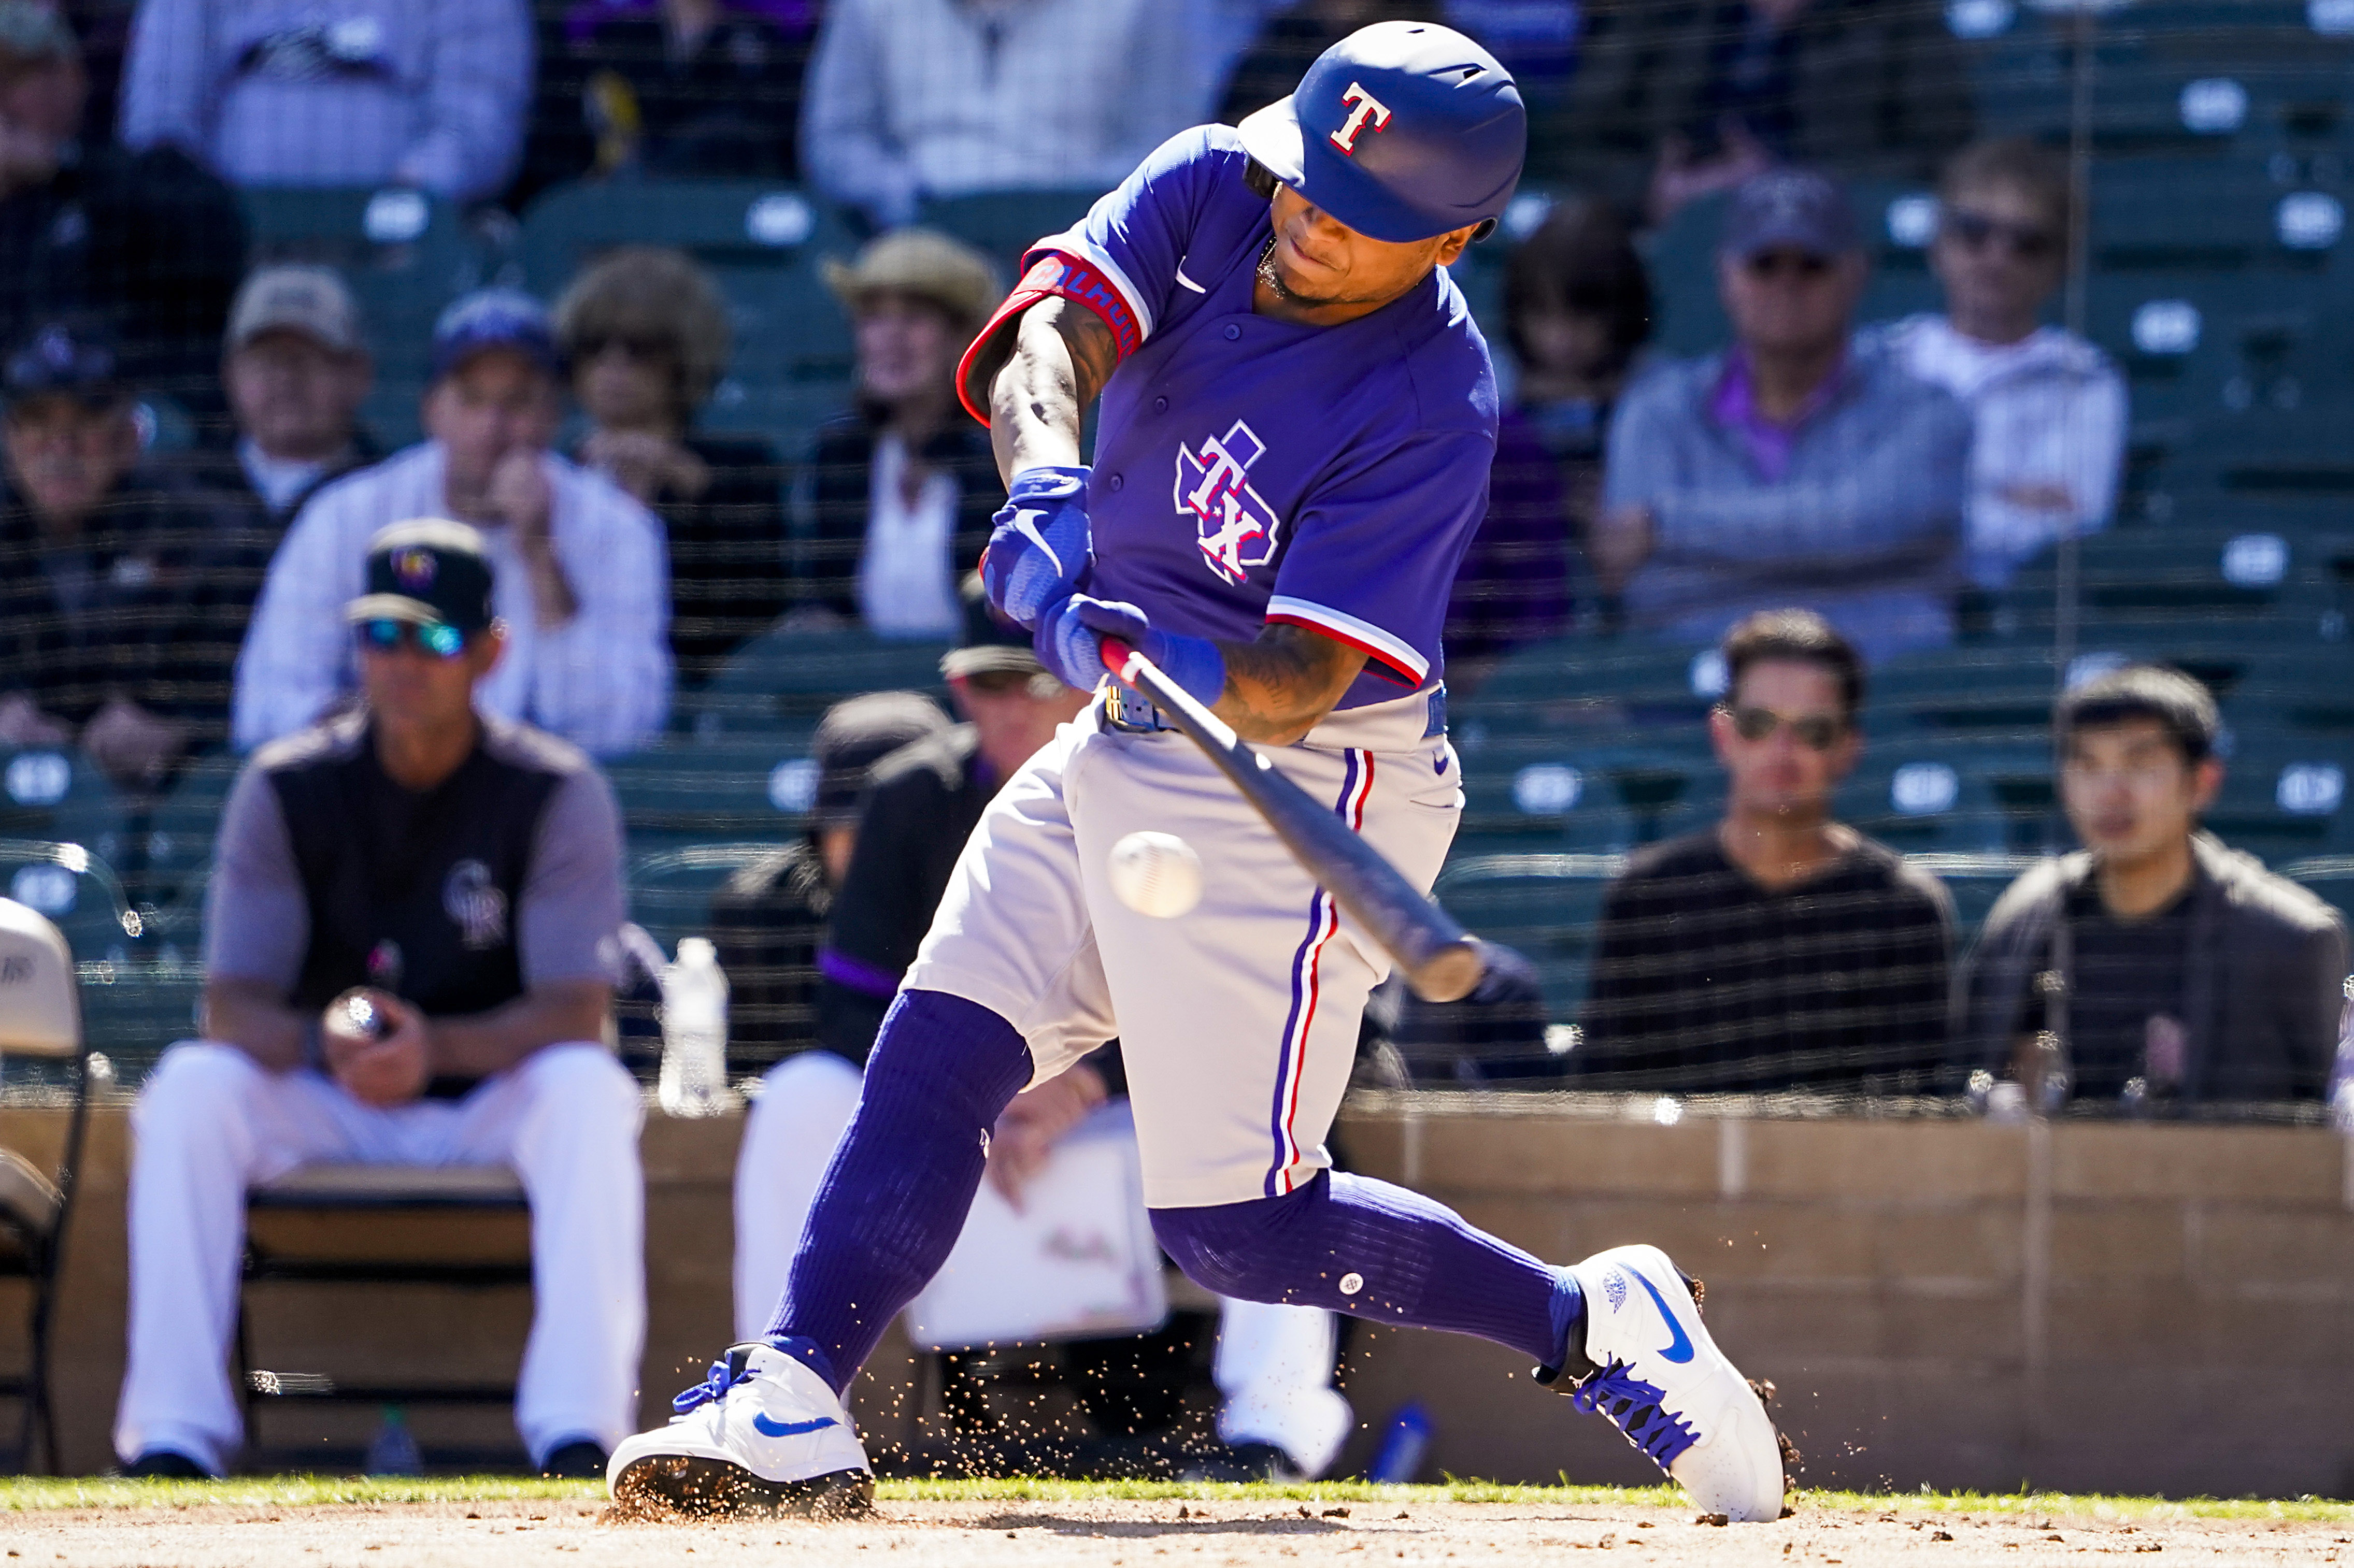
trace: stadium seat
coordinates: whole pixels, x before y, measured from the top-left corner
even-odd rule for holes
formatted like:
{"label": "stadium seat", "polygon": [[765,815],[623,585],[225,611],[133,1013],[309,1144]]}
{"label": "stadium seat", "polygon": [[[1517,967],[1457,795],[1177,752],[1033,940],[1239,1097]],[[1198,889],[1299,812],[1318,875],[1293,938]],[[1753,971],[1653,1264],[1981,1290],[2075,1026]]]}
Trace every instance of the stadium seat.
{"label": "stadium seat", "polygon": [[124,967],[144,962],[154,950],[146,913],[133,905],[120,877],[106,861],[80,843],[29,839],[0,838],[0,873],[7,897],[39,913],[60,928],[79,962]]}
{"label": "stadium seat", "polygon": [[238,193],[252,238],[254,264],[297,262],[332,266],[343,276],[360,304],[376,365],[376,385],[362,417],[388,448],[407,444],[419,435],[418,400],[427,378],[432,322],[448,301],[489,281],[488,258],[468,234],[453,205],[413,189],[244,187]]}
{"label": "stadium seat", "polygon": [[2049,644],[2028,642],[2016,645],[1972,646],[1921,651],[1892,658],[1871,669],[1862,719],[1868,744],[1877,744],[1910,730],[1922,735],[2012,743],[2047,734],[2051,709],[2059,683]]}
{"label": "stadium seat", "polygon": [[666,951],[673,950],[680,938],[711,934],[710,902],[732,873],[779,849],[779,839],[759,842],[701,843],[632,856],[626,874],[630,917],[661,943]]}
{"label": "stadium seat", "polygon": [[2354,773],[2354,741],[2322,742],[2308,736],[2235,736],[2234,749],[2227,762],[2222,789],[2204,818],[2204,824],[2228,845],[2253,853],[2275,866],[2315,854],[2354,852],[2354,812],[2347,800],[2349,775]]}
{"label": "stadium seat", "polygon": [[621,807],[630,852],[637,856],[714,842],[784,843],[800,832],[815,789],[818,768],[808,753],[812,725],[709,741],[673,740],[605,764]]}
{"label": "stadium seat", "polygon": [[0,1277],[19,1279],[30,1286],[24,1372],[0,1378],[0,1398],[17,1400],[22,1409],[15,1468],[27,1473],[38,1466],[52,1475],[60,1470],[57,1425],[50,1393],[50,1332],[63,1253],[85,1137],[92,1077],[73,958],[58,930],[36,912],[16,904],[0,904],[0,959],[9,981],[5,1006],[0,1006],[0,1054],[62,1065],[71,1088],[70,1108],[59,1161],[48,1173],[13,1150],[0,1150]]}
{"label": "stadium seat", "polygon": [[1570,752],[1551,740],[1499,736],[1469,752],[1458,747],[1466,800],[1461,834],[1479,839],[1489,851],[1619,853],[1642,841],[1641,824],[1593,752]]}
{"label": "stadium seat", "polygon": [[[2158,645],[2175,638],[2189,643],[2316,641],[2322,635],[2322,618],[2335,603],[2335,578],[2327,548],[2309,535],[2256,527],[2145,526],[2113,529],[2077,540],[2074,601],[2080,645],[2089,648],[2114,641]],[[1997,601],[1990,629],[1999,637],[2021,643],[2046,641],[2054,634],[2061,567],[2057,546],[2023,567]]]}
{"label": "stadium seat", "polygon": [[1596,922],[1606,886],[1621,867],[1617,857],[1568,854],[1478,855],[1450,862],[1433,890],[1439,902],[1477,936],[1512,947],[1529,958],[1536,969],[1551,1020],[1564,1023],[1575,1018],[1585,999]]}
{"label": "stadium seat", "polygon": [[257,1365],[250,1298],[256,1287],[280,1290],[295,1287],[334,1287],[345,1300],[383,1303],[388,1287],[446,1287],[472,1292],[528,1290],[532,1284],[529,1205],[520,1180],[505,1167],[320,1164],[299,1169],[250,1190],[247,1196],[248,1243],[239,1285],[235,1363],[241,1373],[249,1458],[266,1455],[283,1463],[316,1466],[316,1446],[271,1448],[263,1439],[260,1416],[265,1401],[367,1406],[444,1405],[507,1406],[516,1396],[512,1379],[470,1382],[400,1375],[355,1351],[354,1375],[271,1370]]}
{"label": "stadium seat", "polygon": [[553,301],[584,264],[618,245],[654,243],[684,249],[711,271],[727,300],[736,343],[732,366],[702,418],[710,429],[757,431],[796,448],[801,435],[844,400],[853,367],[848,323],[822,280],[821,260],[850,252],[855,243],[828,206],[791,185],[751,180],[578,182],[552,189],[533,204],[524,218],[521,252],[525,276],[532,290]]}
{"label": "stadium seat", "polygon": [[920,226],[939,229],[961,239],[990,255],[1009,285],[1022,256],[1040,238],[1066,230],[1083,218],[1101,192],[1091,188],[1008,191],[929,199],[921,204],[917,221]]}
{"label": "stadium seat", "polygon": [[1458,747],[1476,748],[1488,735],[1535,736],[1609,744],[1668,735],[1671,739],[1691,737],[1723,692],[1723,661],[1712,649],[1695,649],[1631,638],[1607,641],[1570,637],[1524,647],[1511,653],[1482,679],[1476,690],[1450,703],[1450,729]]}
{"label": "stadium seat", "polygon": [[1987,770],[1976,765],[1975,747],[1906,743],[1901,739],[1883,745],[1868,744],[1862,761],[1840,789],[1833,807],[1840,821],[1902,853],[1963,853],[1998,852],[2008,847],[2009,834],[2004,813]]}
{"label": "stadium seat", "polygon": [[728,659],[703,692],[682,698],[677,722],[699,737],[766,734],[801,723],[813,724],[830,705],[848,696],[883,690],[917,690],[945,699],[945,679],[938,669],[945,644],[878,639],[861,632],[806,632],[774,630],[753,640]]}

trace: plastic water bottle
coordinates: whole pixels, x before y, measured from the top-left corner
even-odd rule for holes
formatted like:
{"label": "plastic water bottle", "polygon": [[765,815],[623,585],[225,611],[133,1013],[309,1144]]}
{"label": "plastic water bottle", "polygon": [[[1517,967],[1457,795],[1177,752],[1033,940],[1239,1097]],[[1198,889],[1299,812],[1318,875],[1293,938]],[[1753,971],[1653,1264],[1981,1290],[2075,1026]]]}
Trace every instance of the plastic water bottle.
{"label": "plastic water bottle", "polygon": [[714,943],[705,938],[681,938],[675,961],[666,966],[662,978],[663,1050],[659,1075],[659,1100],[664,1113],[672,1117],[696,1118],[721,1114],[734,1103],[726,1080],[727,981],[717,961]]}
{"label": "plastic water bottle", "polygon": [[2331,1077],[2328,1104],[2330,1123],[2338,1132],[2354,1137],[2354,976],[2341,982],[2346,999],[2341,1013],[2339,1033]]}
{"label": "plastic water bottle", "polygon": [[425,1474],[421,1452],[410,1430],[406,1425],[404,1412],[398,1405],[384,1405],[379,1426],[368,1446],[364,1462],[364,1471],[368,1476],[414,1477]]}

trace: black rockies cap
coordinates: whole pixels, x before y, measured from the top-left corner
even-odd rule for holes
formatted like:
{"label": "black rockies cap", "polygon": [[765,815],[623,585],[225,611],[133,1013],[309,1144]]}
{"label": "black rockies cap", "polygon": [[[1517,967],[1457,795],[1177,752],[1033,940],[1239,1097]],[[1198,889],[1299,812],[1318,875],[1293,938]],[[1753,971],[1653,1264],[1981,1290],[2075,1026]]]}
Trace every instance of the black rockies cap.
{"label": "black rockies cap", "polygon": [[948,729],[951,722],[931,700],[914,691],[870,693],[837,704],[823,715],[811,749],[820,772],[809,816],[811,827],[844,826],[855,821],[860,796],[875,764],[902,747]]}
{"label": "black rockies cap", "polygon": [[107,333],[86,323],[53,323],[40,326],[14,347],[0,368],[0,383],[9,402],[49,396],[69,396],[94,407],[112,405],[123,396],[114,345]]}
{"label": "black rockies cap", "polygon": [[1720,251],[1744,260],[1773,249],[1787,248],[1830,260],[1860,249],[1862,241],[1854,212],[1840,185],[1820,172],[1804,168],[1777,168],[1754,175],[1735,190],[1725,213]]}
{"label": "black rockies cap", "polygon": [[418,519],[387,525],[371,539],[366,567],[366,592],[346,605],[345,619],[354,623],[387,619],[426,624],[442,623],[470,636],[489,627],[494,619],[492,572],[479,531],[465,524],[444,519]]}
{"label": "black rockies cap", "polygon": [[939,664],[944,676],[963,677],[990,673],[1006,673],[1042,676],[1045,672],[1034,649],[1032,634],[1017,625],[999,619],[990,607],[980,573],[968,574],[960,587],[963,620],[959,646],[943,656]]}

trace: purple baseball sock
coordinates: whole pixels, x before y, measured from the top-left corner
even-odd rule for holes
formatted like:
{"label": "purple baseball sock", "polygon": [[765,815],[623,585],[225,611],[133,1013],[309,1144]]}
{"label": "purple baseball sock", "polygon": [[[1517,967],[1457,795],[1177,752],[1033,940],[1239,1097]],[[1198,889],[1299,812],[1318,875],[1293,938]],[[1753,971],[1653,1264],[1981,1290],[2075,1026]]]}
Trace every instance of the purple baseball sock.
{"label": "purple baseball sock", "polygon": [[1034,1070],[1024,1041],[1008,1022],[979,1004],[942,992],[907,990],[893,1001],[868,1063],[857,1109],[818,1192],[770,1332],[841,1392],[847,1387],[890,1323],[944,1264],[960,1234],[983,1171],[987,1133]]}
{"label": "purple baseball sock", "polygon": [[1583,1337],[1583,1296],[1568,1274],[1474,1228],[1447,1207],[1407,1190],[1360,1176],[1326,1171],[1288,1195],[1218,1206],[1151,1210],[1159,1243],[1194,1282],[1229,1298],[1320,1307],[1383,1323],[1415,1325],[1478,1336],[1522,1351],[1545,1368],[1561,1366],[1573,1331]]}

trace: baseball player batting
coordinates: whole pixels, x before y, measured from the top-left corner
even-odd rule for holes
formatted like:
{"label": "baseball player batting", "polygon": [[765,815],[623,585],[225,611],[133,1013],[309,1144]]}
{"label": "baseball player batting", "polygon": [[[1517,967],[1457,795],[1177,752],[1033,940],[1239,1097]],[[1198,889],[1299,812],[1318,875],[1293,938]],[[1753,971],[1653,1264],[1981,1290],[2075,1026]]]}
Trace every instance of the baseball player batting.
{"label": "baseball player batting", "polygon": [[[832,1157],[768,1339],[731,1347],[668,1425],[622,1443],[608,1469],[616,1501],[695,1512],[845,1511],[871,1499],[872,1475],[840,1397],[886,1328],[948,1256],[983,1170],[988,1133],[1010,1098],[1116,1035],[1123,1041],[1149,1207],[1162,1248],[1213,1292],[1482,1336],[1528,1354],[1541,1381],[1615,1423],[1712,1514],[1773,1520],[1784,1493],[1778,1442],[1760,1401],[1702,1326],[1696,1291],[1659,1250],[1636,1245],[1553,1267],[1406,1190],[1331,1171],[1323,1142],[1346,1086],[1364,1000],[1389,967],[1204,754],[1125,685],[1101,679],[1107,639],[1138,650],[1426,890],[1442,865],[1462,800],[1444,719],[1439,632],[1455,569],[1483,512],[1498,411],[1489,353],[1445,267],[1495,224],[1520,176],[1526,127],[1518,89],[1490,54],[1446,27],[1393,21],[1361,29],[1316,60],[1294,94],[1231,129],[1201,127],[1169,141],[1072,230],[1044,240],[960,367],[965,406],[988,423],[1010,493],[983,567],[993,605],[1031,628],[1046,667],[1102,697],[1004,786],[978,825],[875,1044],[854,1120]],[[1158,921],[1123,906],[1107,884],[1112,846],[1143,828],[1178,834],[1199,853],[1206,892],[1189,914]],[[1081,415],[1101,397],[1095,465],[1082,463]]]}

